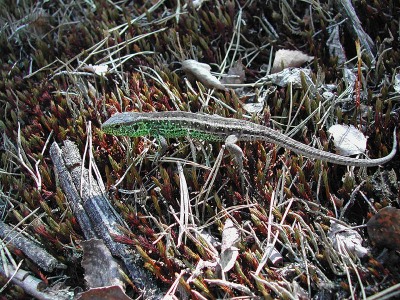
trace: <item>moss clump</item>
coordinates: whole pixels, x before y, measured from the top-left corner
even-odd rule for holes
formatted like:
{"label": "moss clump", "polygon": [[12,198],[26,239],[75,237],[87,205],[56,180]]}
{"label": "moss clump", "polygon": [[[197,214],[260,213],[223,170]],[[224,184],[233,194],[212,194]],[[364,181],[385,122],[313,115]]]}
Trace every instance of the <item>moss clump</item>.
{"label": "moss clump", "polygon": [[[83,235],[56,179],[48,152],[48,142],[73,140],[83,152],[90,128],[93,156],[110,193],[111,204],[126,223],[124,240],[142,257],[143,264],[166,290],[174,283],[176,274],[185,273],[179,280],[182,293],[194,298],[199,294],[209,298],[244,296],[249,292],[268,298],[285,298],[296,289],[302,290],[308,297],[319,296],[324,283],[331,295],[350,297],[351,291],[358,297],[375,293],[399,282],[399,270],[377,262],[374,250],[368,259],[350,261],[333,255],[334,250],[325,236],[332,218],[337,218],[347,203],[343,223],[362,225],[373,212],[364,199],[375,199],[375,207],[398,206],[398,186],[390,184],[390,192],[377,191],[378,171],[370,169],[364,173],[299,157],[269,144],[256,142],[240,144],[246,158],[244,165],[249,191],[242,189],[240,173],[229,155],[218,158],[222,145],[170,140],[167,156],[191,161],[180,174],[174,162],[162,161],[155,168],[150,158],[157,148],[147,139],[126,139],[105,135],[100,129],[101,123],[115,112],[135,110],[145,111],[186,110],[239,118],[251,117],[252,121],[284,129],[288,122],[293,126],[302,125],[294,138],[305,143],[313,143],[316,136],[327,151],[332,151],[325,131],[327,126],[337,121],[362,127],[369,138],[369,155],[374,158],[387,154],[393,128],[398,123],[394,76],[400,56],[397,38],[391,39],[390,33],[397,32],[400,12],[394,5],[362,2],[356,4],[355,11],[376,46],[376,62],[362,54],[363,70],[359,75],[361,105],[356,107],[351,94],[345,94],[348,83],[343,76],[343,69],[356,70],[357,64],[338,64],[338,59],[330,56],[327,44],[332,28],[337,22],[339,8],[325,4],[298,2],[289,7],[285,1],[207,1],[197,8],[179,1],[137,1],[126,3],[75,1],[69,4],[49,1],[25,1],[18,7],[9,1],[0,3],[0,116],[0,128],[2,135],[0,185],[2,216],[4,222],[22,227],[68,267],[65,273],[44,274],[50,278],[67,276],[66,285],[84,287],[83,269],[78,268]],[[277,48],[300,49],[315,57],[309,78],[316,89],[304,77],[300,88],[277,86],[264,80],[272,52]],[[257,87],[211,91],[198,82],[188,80],[178,64],[185,59],[194,59],[211,65],[213,71],[225,74],[239,59],[243,64],[247,83],[258,83]],[[239,256],[225,279],[242,287],[222,285],[213,280],[222,276],[216,263],[220,249],[214,241],[220,241],[225,221],[229,216],[240,228]],[[190,222],[183,238],[176,218],[184,186],[191,202]],[[275,240],[275,248],[283,255],[284,266],[266,264],[259,274],[255,272],[266,252],[266,247]],[[355,44],[345,38],[351,34],[343,24],[340,28],[340,40],[350,60],[355,52]],[[319,88],[333,85],[332,95],[346,95],[346,103],[329,102]],[[243,107],[243,103],[265,100],[261,114],[251,116]],[[397,177],[399,156],[381,169]],[[12,286],[6,289],[7,296],[22,297],[21,289]],[[106,74],[95,74],[93,67],[101,64],[109,66]],[[41,276],[33,264],[28,261],[23,267]],[[216,162],[221,163],[216,174],[211,171]],[[133,289],[127,292],[135,298],[138,292]],[[117,181],[119,190],[111,189]]]}

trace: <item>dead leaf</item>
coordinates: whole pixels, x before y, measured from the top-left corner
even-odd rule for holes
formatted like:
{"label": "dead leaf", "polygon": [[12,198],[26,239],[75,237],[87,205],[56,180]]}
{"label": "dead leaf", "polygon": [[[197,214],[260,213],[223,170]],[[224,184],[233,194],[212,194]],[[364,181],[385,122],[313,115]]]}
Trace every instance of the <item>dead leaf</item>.
{"label": "dead leaf", "polygon": [[92,65],[90,64],[82,68],[85,71],[94,73],[100,76],[103,76],[107,74],[108,70],[108,66],[106,65]]}
{"label": "dead leaf", "polygon": [[244,83],[245,79],[245,73],[244,66],[240,58],[239,60],[235,62],[233,66],[229,68],[228,74],[222,78],[221,82],[224,84],[240,84]]}
{"label": "dead leaf", "polygon": [[328,236],[332,241],[333,248],[337,251],[342,252],[343,247],[345,247],[347,251],[361,258],[368,254],[368,249],[362,246],[362,242],[363,240],[360,234],[356,231],[347,227],[336,222],[331,222],[331,226],[328,232]]}
{"label": "dead leaf", "polygon": [[265,77],[266,79],[271,80],[272,83],[279,86],[284,87],[285,87],[289,84],[290,84],[295,88],[300,88],[302,85],[302,76],[305,78],[307,86],[309,86],[313,87],[314,85],[311,78],[311,72],[309,69],[299,68],[292,68],[290,69],[286,69],[281,71],[277,73],[271,74]]}
{"label": "dead leaf", "polygon": [[218,239],[206,230],[204,229],[202,229],[200,230],[196,233],[209,244],[216,248],[218,248],[221,244]]}
{"label": "dead leaf", "polygon": [[221,247],[220,262],[223,272],[227,272],[233,267],[236,260],[239,254],[239,249],[234,245],[239,241],[240,237],[239,235],[239,231],[233,223],[231,219],[228,218],[225,223],[224,228],[222,234],[222,242]]}
{"label": "dead leaf", "polygon": [[341,155],[346,156],[364,153],[366,149],[367,138],[365,137],[363,133],[353,126],[350,126],[337,124],[332,126],[327,131],[333,136],[334,140],[334,144],[337,152]]}
{"label": "dead leaf", "polygon": [[274,62],[272,68],[271,73],[276,73],[281,71],[286,68],[293,67],[299,67],[303,65],[305,63],[313,60],[315,58],[312,56],[307,55],[300,51],[296,50],[291,50],[281,49],[276,52]]}
{"label": "dead leaf", "polygon": [[248,103],[243,105],[243,109],[247,112],[251,114],[258,113],[260,113],[264,108],[264,102],[258,102],[254,103]]}
{"label": "dead leaf", "polygon": [[107,286],[119,286],[124,289],[124,284],[120,277],[119,269],[118,265],[115,261],[110,252],[102,240],[96,239],[91,239],[83,242],[81,244],[83,248],[83,254],[82,265],[85,271],[85,279],[88,287],[91,288]]}
{"label": "dead leaf", "polygon": [[194,8],[198,10],[199,9],[200,9],[203,3],[204,2],[208,0],[191,0],[186,2],[192,2]]}
{"label": "dead leaf", "polygon": [[188,75],[192,75],[195,79],[199,81],[207,87],[210,88],[215,88],[221,90],[225,90],[225,88],[218,79],[210,73],[211,68],[208,64],[197,62],[199,61],[193,60],[186,60],[182,62],[182,70]]}
{"label": "dead leaf", "polygon": [[385,247],[389,249],[400,250],[400,210],[393,207],[385,207],[372,217],[367,223],[367,228],[368,234],[371,240],[376,246],[381,247]]}

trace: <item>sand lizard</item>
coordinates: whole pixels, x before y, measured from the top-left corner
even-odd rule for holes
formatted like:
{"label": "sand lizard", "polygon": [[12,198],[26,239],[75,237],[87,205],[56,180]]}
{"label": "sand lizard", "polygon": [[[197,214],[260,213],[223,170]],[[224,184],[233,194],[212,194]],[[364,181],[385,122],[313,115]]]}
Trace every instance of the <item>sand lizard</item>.
{"label": "sand lizard", "polygon": [[128,112],[115,114],[102,125],[102,130],[106,133],[119,136],[137,137],[144,136],[153,136],[159,139],[183,137],[191,137],[197,139],[209,141],[226,141],[228,137],[234,137],[233,141],[264,141],[278,145],[310,158],[317,159],[340,165],[368,167],[381,165],[389,161],[395,156],[397,147],[396,132],[393,133],[393,146],[391,152],[385,157],[374,159],[362,159],[347,157],[317,149],[297,141],[275,130],[268,127],[243,120],[222,117],[217,115],[211,115],[179,111],[169,111],[165,112]]}

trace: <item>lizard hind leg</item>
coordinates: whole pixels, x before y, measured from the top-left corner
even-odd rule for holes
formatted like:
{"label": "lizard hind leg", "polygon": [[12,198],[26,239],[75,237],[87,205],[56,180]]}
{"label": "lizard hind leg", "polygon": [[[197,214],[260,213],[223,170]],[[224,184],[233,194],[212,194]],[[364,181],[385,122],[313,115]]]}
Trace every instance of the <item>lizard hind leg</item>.
{"label": "lizard hind leg", "polygon": [[231,155],[233,156],[235,163],[238,167],[241,180],[241,184],[242,190],[247,192],[250,187],[249,182],[246,177],[243,163],[244,155],[242,150],[239,146],[235,144],[237,142],[238,138],[234,135],[229,135],[225,140],[225,145]]}

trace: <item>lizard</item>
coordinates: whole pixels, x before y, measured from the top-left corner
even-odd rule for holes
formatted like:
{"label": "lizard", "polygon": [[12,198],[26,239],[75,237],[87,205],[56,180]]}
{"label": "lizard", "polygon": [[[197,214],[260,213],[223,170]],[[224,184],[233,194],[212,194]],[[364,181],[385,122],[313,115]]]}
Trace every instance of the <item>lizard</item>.
{"label": "lizard", "polygon": [[223,117],[218,115],[212,115],[179,111],[167,111],[163,112],[125,112],[115,114],[102,124],[102,130],[107,134],[118,136],[138,137],[145,136],[154,136],[159,140],[162,148],[166,143],[165,138],[191,137],[196,139],[214,142],[225,142],[233,146],[233,151],[240,164],[242,158],[237,155],[244,156],[239,146],[235,145],[236,141],[263,141],[276,144],[283,147],[291,150],[296,153],[307,157],[341,165],[363,167],[379,166],[388,162],[395,156],[397,149],[396,128],[393,133],[393,144],[391,152],[386,156],[374,159],[362,159],[343,156],[318,149],[302,143],[291,138],[280,132],[265,126],[244,120]]}

